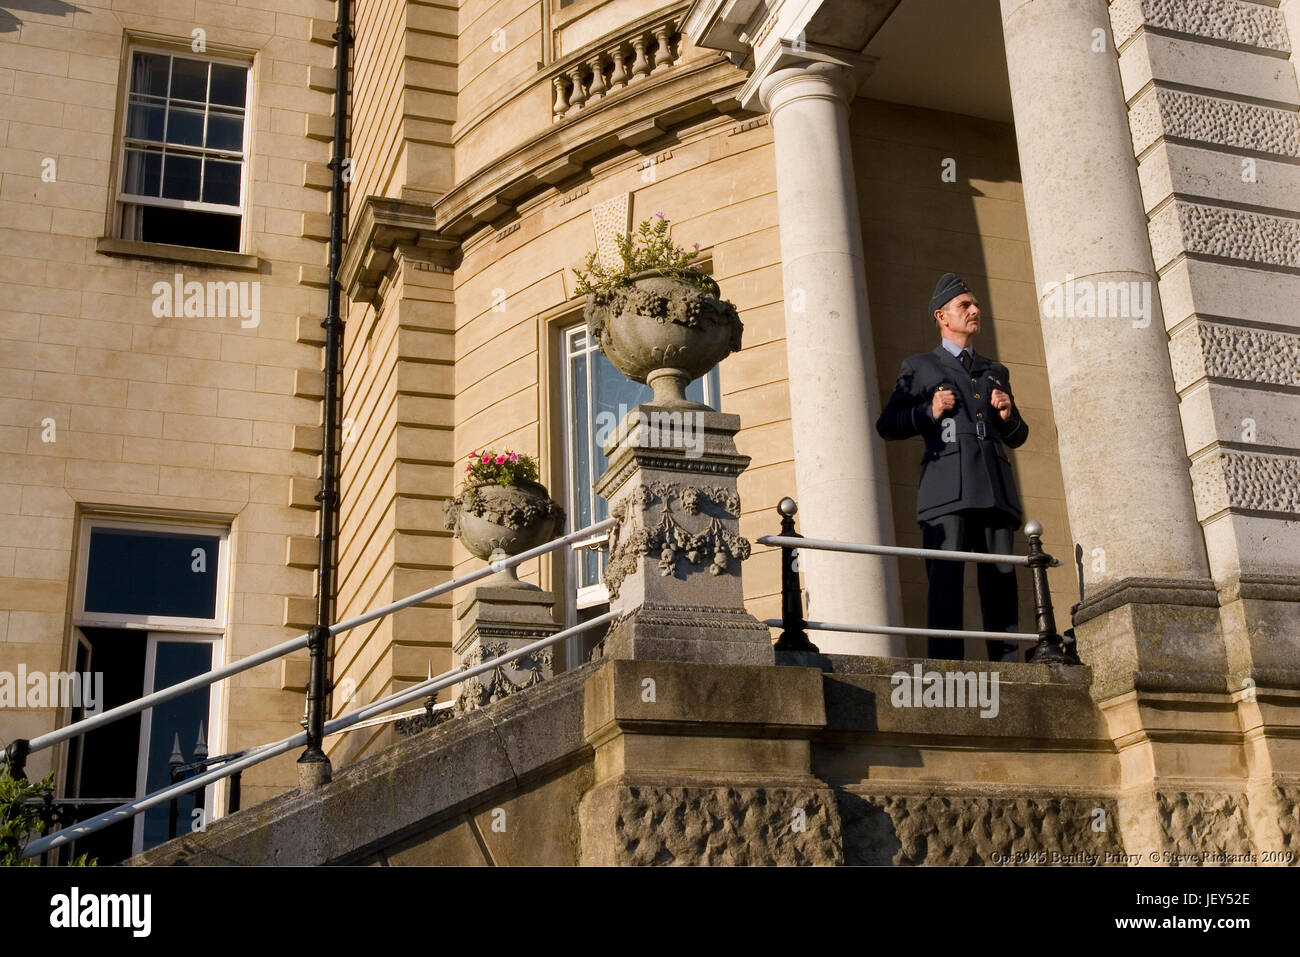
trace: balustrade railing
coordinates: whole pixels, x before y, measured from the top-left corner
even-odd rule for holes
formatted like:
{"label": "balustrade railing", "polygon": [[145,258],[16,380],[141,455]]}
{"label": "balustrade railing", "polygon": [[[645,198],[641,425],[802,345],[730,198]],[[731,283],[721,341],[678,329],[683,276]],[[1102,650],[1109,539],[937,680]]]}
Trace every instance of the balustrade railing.
{"label": "balustrade railing", "polygon": [[586,108],[669,69],[679,57],[681,36],[677,20],[666,20],[652,26],[638,30],[593,52],[586,53],[564,64],[553,78],[553,121],[569,118]]}

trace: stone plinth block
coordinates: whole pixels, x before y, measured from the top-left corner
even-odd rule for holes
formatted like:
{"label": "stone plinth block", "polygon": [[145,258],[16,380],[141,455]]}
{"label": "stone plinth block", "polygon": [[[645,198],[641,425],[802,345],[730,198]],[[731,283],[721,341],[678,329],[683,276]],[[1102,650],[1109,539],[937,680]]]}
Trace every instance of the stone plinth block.
{"label": "stone plinth block", "polygon": [[631,411],[604,445],[610,463],[595,489],[608,500],[617,524],[611,533],[610,556],[605,576],[613,610],[619,614],[604,642],[604,654],[609,657],[744,664],[773,664],[774,658],[768,629],[744,610],[740,563],[750,556],[750,543],[739,535],[740,504],[736,480],[750,460],[736,451],[734,439],[740,417],[708,410],[642,405]]}
{"label": "stone plinth block", "polygon": [[[517,582],[511,585],[490,584],[472,588],[470,597],[456,608],[460,636],[454,649],[461,662],[471,667],[511,652],[561,630],[550,614],[556,596],[529,584]],[[552,648],[547,648],[503,664],[492,671],[467,679],[455,704],[457,713],[473,710],[499,700],[512,692],[533,686],[553,676]]]}

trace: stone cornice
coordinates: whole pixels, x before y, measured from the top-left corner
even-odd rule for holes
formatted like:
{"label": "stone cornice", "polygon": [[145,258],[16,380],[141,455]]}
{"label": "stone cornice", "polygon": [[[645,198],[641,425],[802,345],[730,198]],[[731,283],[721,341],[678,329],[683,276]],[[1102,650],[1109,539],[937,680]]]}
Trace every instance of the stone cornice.
{"label": "stone cornice", "polygon": [[351,301],[368,303],[378,308],[380,304],[379,287],[384,277],[394,268],[398,255],[440,265],[449,270],[456,267],[458,243],[440,235],[436,228],[434,210],[429,203],[370,195],[363,200],[348,237],[339,275],[341,287]]}
{"label": "stone cornice", "polygon": [[722,59],[703,59],[676,66],[664,76],[641,83],[637,95],[623,95],[583,110],[574,118],[561,121],[462,180],[434,205],[437,227],[444,237],[459,239],[480,226],[489,225],[512,210],[517,202],[540,189],[555,187],[582,174],[587,167],[598,160],[659,138],[676,126],[705,117],[731,115],[740,111],[735,94],[743,79],[732,65]]}

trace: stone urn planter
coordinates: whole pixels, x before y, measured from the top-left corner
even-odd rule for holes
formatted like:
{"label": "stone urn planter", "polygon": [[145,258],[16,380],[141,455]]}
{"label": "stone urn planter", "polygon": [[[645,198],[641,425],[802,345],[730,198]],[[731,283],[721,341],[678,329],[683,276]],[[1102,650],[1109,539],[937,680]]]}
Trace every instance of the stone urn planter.
{"label": "stone urn planter", "polygon": [[[476,558],[488,561],[498,551],[507,556],[513,556],[547,542],[563,531],[564,510],[551,499],[546,488],[537,482],[521,480],[513,484],[468,483],[457,496],[444,502],[444,523]],[[489,581],[495,584],[519,584],[514,567],[502,570]]]}
{"label": "stone urn planter", "polygon": [[705,408],[685,398],[685,387],[741,346],[743,327],[734,305],[720,298],[718,287],[710,278],[705,286],[664,276],[654,269],[631,274],[625,283],[603,294],[590,294],[584,313],[588,330],[607,357],[628,378],[650,385],[654,392],[653,405],[681,408]]}

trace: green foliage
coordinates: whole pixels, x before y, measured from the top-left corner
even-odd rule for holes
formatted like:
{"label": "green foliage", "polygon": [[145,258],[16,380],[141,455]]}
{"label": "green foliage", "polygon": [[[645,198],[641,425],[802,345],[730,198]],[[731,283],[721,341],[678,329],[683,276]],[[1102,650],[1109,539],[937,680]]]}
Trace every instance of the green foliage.
{"label": "green foliage", "polygon": [[630,281],[629,277],[639,272],[654,271],[665,277],[689,283],[711,292],[717,292],[716,283],[695,260],[699,257],[699,243],[694,244],[694,253],[679,247],[669,237],[669,221],[660,211],[655,218],[642,221],[635,232],[615,238],[621,263],[613,268],[600,262],[595,251],[589,254],[582,268],[572,270],[578,280],[575,291],[580,295],[594,294],[598,300],[607,297],[613,289]]}
{"label": "green foliage", "polygon": [[522,481],[537,481],[539,476],[539,468],[537,460],[531,456],[508,449],[500,452],[490,449],[470,453],[466,469],[466,484],[483,484],[514,485]]}
{"label": "green foliage", "polygon": [[[46,825],[40,814],[40,801],[54,790],[53,771],[39,782],[31,782],[25,779],[13,779],[7,767],[0,768],[0,866],[33,866],[34,858],[22,858],[21,852],[31,838],[41,833]],[[94,866],[96,861],[83,854],[70,863],[74,866]]]}

